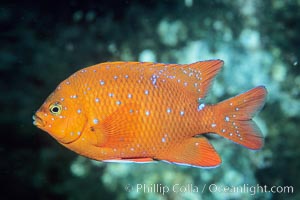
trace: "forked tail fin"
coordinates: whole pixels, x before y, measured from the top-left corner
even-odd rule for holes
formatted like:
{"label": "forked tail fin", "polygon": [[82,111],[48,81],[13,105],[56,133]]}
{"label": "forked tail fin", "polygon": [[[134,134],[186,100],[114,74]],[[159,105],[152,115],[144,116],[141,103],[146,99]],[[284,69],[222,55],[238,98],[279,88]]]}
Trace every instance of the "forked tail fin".
{"label": "forked tail fin", "polygon": [[215,106],[215,115],[218,120],[217,122],[218,126],[218,131],[214,131],[218,134],[233,141],[250,149],[260,149],[263,145],[263,137],[260,130],[252,119],[253,115],[259,111],[263,106],[265,102],[267,91],[264,86],[260,86],[239,95],[221,102]]}

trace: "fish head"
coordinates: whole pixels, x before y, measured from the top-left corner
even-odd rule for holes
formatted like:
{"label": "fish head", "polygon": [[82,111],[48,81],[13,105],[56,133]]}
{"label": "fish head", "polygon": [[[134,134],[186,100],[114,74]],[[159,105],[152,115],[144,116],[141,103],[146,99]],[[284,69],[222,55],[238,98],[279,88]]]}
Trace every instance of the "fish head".
{"label": "fish head", "polygon": [[75,141],[80,138],[80,137],[83,132],[87,119],[86,115],[81,111],[80,104],[81,106],[80,99],[75,92],[74,93],[75,89],[63,83],[62,82],[55,90],[45,101],[42,105],[33,116],[33,124],[39,128],[47,132],[59,142],[64,144],[68,144]]}

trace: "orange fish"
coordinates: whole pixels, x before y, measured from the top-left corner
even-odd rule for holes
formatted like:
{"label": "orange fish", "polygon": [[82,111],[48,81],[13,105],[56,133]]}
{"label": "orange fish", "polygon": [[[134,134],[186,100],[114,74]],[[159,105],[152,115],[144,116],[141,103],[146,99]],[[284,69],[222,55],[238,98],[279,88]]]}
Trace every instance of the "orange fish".
{"label": "orange fish", "polygon": [[207,105],[204,99],[212,79],[213,79],[223,65],[223,60],[210,60],[188,64],[168,64],[144,62],[108,62],[85,68],[75,73],[61,83],[47,99],[33,117],[34,125],[47,132],[63,145],[81,155],[100,161],[137,162],[141,163],[162,160],[172,163],[200,167],[214,167],[220,165],[221,159],[204,134],[209,133],[215,133],[250,149],[260,149],[263,144],[263,138],[259,129],[252,120],[253,115],[261,109],[265,101],[267,92],[264,86],[260,86],[215,105]]}

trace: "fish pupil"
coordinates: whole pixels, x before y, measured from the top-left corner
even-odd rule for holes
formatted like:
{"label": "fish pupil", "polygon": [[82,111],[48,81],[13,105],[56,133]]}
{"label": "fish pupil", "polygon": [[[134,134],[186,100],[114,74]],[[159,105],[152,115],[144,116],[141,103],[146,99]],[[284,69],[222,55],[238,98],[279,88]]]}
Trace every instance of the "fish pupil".
{"label": "fish pupil", "polygon": [[59,108],[57,107],[53,107],[52,110],[52,112],[57,113],[59,110]]}
{"label": "fish pupil", "polygon": [[57,102],[55,103],[51,105],[50,104],[49,110],[53,115],[57,115],[61,113],[62,107],[59,102]]}

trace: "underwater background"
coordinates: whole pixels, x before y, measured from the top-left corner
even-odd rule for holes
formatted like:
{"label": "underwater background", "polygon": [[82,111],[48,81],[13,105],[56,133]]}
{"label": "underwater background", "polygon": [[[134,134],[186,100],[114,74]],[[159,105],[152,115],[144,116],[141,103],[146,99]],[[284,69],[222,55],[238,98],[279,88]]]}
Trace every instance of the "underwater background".
{"label": "underwater background", "polygon": [[[68,199],[72,200],[87,199],[275,199],[300,199],[300,158],[300,68],[299,64],[300,52],[300,0],[253,0],[249,1],[235,0],[163,0],[91,1],[87,2],[73,0],[56,2],[52,1],[17,3],[10,1],[0,3],[1,44],[0,49],[0,87],[1,119],[0,174],[1,180],[0,199]],[[213,82],[207,98],[207,103],[216,103],[259,85],[265,85],[268,90],[268,97],[265,107],[255,119],[265,136],[265,145],[260,151],[251,151],[222,138],[215,139],[211,141],[223,160],[222,166],[212,169],[201,169],[168,164],[161,162],[150,164],[124,164],[96,162],[80,156],[62,146],[48,134],[32,125],[32,116],[46,98],[60,82],[79,69],[94,64],[107,61],[150,61],[168,63],[191,63],[197,60],[221,59],[225,61],[225,65]],[[269,191],[275,185],[273,192],[259,191],[259,186],[266,186]],[[233,192],[234,187],[241,189]],[[169,191],[163,192],[166,187]]]}

